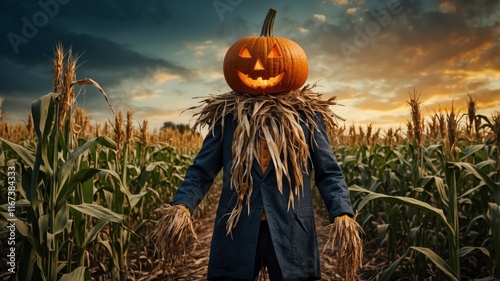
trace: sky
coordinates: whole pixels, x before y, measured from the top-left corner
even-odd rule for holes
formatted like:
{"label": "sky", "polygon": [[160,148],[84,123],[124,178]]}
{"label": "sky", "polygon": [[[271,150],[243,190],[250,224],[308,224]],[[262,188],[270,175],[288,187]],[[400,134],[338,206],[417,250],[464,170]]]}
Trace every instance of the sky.
{"label": "sky", "polygon": [[[226,50],[241,37],[260,35],[261,26],[270,7],[278,10],[273,36],[290,38],[303,48],[309,61],[308,84],[317,84],[316,90],[327,97],[336,96],[341,105],[331,108],[345,119],[346,126],[404,127],[410,116],[409,100],[411,92],[419,93],[424,116],[449,110],[452,105],[465,114],[468,94],[477,100],[478,113],[488,116],[500,111],[500,1],[492,0],[379,0],[208,0],[204,1],[130,0],[85,1],[69,0],[0,0],[0,83],[0,95],[5,98],[2,108],[3,119],[12,122],[26,122],[33,100],[52,91],[52,62],[54,45],[59,42],[80,56],[76,79],[91,78],[101,85],[115,109],[131,110],[138,125],[147,118],[150,128],[159,128],[167,121],[182,124],[193,124],[193,112],[186,109],[199,103],[198,97],[221,94],[230,91],[224,79],[222,65]],[[106,122],[112,114],[101,93],[92,86],[76,86],[76,104],[86,110],[94,122]]]}

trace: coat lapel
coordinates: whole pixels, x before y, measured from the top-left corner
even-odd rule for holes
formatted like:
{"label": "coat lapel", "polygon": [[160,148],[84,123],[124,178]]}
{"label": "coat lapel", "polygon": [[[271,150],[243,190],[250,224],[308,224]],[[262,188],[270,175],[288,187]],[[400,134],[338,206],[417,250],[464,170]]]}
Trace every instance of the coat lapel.
{"label": "coat lapel", "polygon": [[255,158],[252,167],[263,179],[267,177],[269,174],[273,172],[274,168],[274,164],[272,160],[270,161],[266,170],[264,172],[262,169],[260,164],[259,166],[259,161],[256,159]]}

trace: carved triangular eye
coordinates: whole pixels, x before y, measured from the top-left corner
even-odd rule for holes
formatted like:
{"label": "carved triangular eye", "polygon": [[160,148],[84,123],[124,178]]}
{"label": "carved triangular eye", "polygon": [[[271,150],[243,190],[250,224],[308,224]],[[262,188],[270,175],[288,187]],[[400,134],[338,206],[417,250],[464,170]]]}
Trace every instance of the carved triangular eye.
{"label": "carved triangular eye", "polygon": [[246,46],[242,46],[244,47],[239,51],[239,56],[245,58],[251,58],[251,56]]}
{"label": "carved triangular eye", "polygon": [[268,58],[276,58],[281,57],[280,51],[279,50],[275,44],[271,50],[268,55]]}

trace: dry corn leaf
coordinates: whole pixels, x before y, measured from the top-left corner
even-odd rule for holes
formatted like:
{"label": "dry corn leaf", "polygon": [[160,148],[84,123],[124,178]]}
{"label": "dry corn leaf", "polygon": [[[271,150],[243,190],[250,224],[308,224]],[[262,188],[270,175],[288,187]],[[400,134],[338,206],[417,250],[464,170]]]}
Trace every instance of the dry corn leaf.
{"label": "dry corn leaf", "polygon": [[[208,126],[213,135],[216,124],[220,121],[223,128],[225,118],[231,115],[236,122],[236,126],[233,137],[232,151],[233,161],[231,173],[230,185],[238,195],[238,201],[227,222],[228,235],[237,223],[245,201],[250,212],[249,199],[252,193],[253,185],[251,170],[254,161],[259,159],[258,154],[258,142],[260,138],[264,138],[268,146],[275,173],[279,191],[283,193],[284,179],[290,188],[288,208],[294,208],[296,199],[303,193],[303,173],[308,171],[307,166],[310,160],[308,141],[314,141],[313,133],[310,140],[306,140],[300,123],[305,121],[311,132],[319,129],[315,123],[317,116],[321,116],[328,128],[333,128],[336,124],[336,118],[342,119],[331,110],[330,106],[337,104],[334,97],[324,100],[321,94],[312,91],[313,87],[306,86],[301,89],[282,94],[253,96],[234,92],[230,92],[220,95],[205,97],[198,106],[188,108],[192,110],[199,110],[193,116],[197,118],[193,128]],[[305,120],[300,120],[301,115],[305,116]]]}

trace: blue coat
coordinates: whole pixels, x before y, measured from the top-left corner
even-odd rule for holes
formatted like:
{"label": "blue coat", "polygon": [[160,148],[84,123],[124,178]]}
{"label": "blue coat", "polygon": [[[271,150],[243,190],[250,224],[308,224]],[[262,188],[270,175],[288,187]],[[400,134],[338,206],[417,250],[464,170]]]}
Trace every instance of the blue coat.
{"label": "blue coat", "polygon": [[[266,213],[272,240],[283,275],[286,279],[312,277],[321,278],[319,255],[313,209],[310,174],[304,174],[304,195],[295,199],[295,208],[287,210],[290,189],[286,179],[283,183],[283,195],[278,192],[272,161],[264,174],[256,160],[252,168],[253,184],[253,192],[250,199],[251,205],[250,214],[244,204],[239,221],[230,236],[226,235],[226,221],[236,203],[234,190],[230,190],[230,177],[232,161],[231,152],[233,134],[237,123],[232,116],[226,116],[223,132],[221,124],[216,124],[214,132],[207,135],[200,151],[187,171],[184,182],[178,189],[172,204],[184,204],[193,212],[209,189],[219,171],[223,168],[223,185],[215,220],[208,270],[208,279],[221,276],[240,279],[252,279],[255,254],[262,211]],[[328,211],[330,221],[342,214],[354,215],[346,182],[329,143],[323,119],[318,115],[316,122],[319,129],[313,132],[316,143],[309,144],[315,182]],[[306,140],[311,142],[310,131],[306,122],[301,122]]]}

